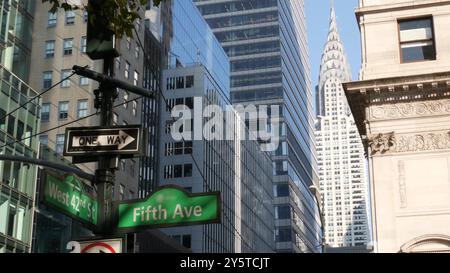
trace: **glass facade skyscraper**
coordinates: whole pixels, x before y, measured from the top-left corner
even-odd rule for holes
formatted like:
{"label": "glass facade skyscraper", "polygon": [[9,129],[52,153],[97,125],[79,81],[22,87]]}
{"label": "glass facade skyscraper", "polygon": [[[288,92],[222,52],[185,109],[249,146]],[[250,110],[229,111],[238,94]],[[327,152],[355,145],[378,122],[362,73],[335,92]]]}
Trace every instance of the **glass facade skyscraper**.
{"label": "glass facade skyscraper", "polygon": [[216,191],[221,191],[222,214],[221,223],[199,226],[165,229],[164,231],[194,252],[218,253],[217,252],[273,252],[275,248],[273,232],[274,228],[274,217],[272,185],[271,161],[269,155],[261,150],[257,141],[223,140],[212,141],[201,140],[178,142],[171,138],[170,126],[173,121],[170,115],[171,107],[179,104],[192,105],[194,98],[201,100],[205,107],[212,104],[218,105],[222,108],[230,104],[230,65],[229,58],[192,1],[181,0],[165,1],[161,8],[162,48],[166,55],[165,63],[167,70],[163,71],[162,86],[165,102],[161,99],[160,108],[160,153],[158,181],[162,184],[176,184],[194,193]]}
{"label": "glass facade skyscraper", "polygon": [[314,125],[313,104],[307,47],[307,37],[303,0],[195,0],[196,4],[230,58],[231,66],[231,98],[233,103],[251,104],[279,105],[282,113],[281,142],[277,150],[272,153],[273,169],[275,177],[274,188],[277,252],[320,252],[322,248],[322,227],[317,190],[318,186],[317,163],[314,139]]}
{"label": "glass facade skyscraper", "polygon": [[[0,98],[0,154],[23,156],[36,159],[39,145],[36,138],[29,138],[39,131],[39,117],[40,103],[38,99],[21,108],[12,114],[5,117],[10,112],[38,94],[27,84],[30,70],[31,35],[33,19],[34,1],[20,1],[11,0],[0,2],[0,53],[1,57],[0,72],[1,87]],[[34,202],[36,188],[37,166],[18,162],[0,161],[0,253],[21,252],[29,252],[31,248]]]}
{"label": "glass facade skyscraper", "polygon": [[163,36],[170,35],[168,59],[167,63],[170,68],[182,65],[187,65],[197,63],[203,64],[217,82],[223,92],[229,93],[230,81],[230,63],[226,54],[221,45],[215,37],[208,25],[204,20],[196,7],[191,0],[186,1],[174,0],[170,0],[164,5],[170,5],[172,17],[166,17],[162,16],[162,20],[172,20],[165,24],[170,25],[163,30]]}
{"label": "glass facade skyscraper", "polygon": [[[272,199],[272,184],[271,161],[269,155],[262,151],[257,141],[244,140],[240,138],[245,134],[240,129],[239,122],[242,122],[236,112],[225,112],[225,107],[230,104],[228,98],[224,96],[216,81],[202,65],[194,65],[181,68],[170,69],[163,71],[163,83],[169,83],[162,88],[167,103],[162,103],[161,123],[165,129],[160,131],[160,161],[159,180],[162,185],[174,184],[184,188],[188,191],[195,193],[219,191],[221,195],[221,220],[220,224],[164,229],[164,232],[177,239],[186,247],[197,253],[231,253],[272,252],[276,249],[273,237],[274,221]],[[222,130],[226,133],[233,133],[233,140],[212,140],[176,141],[171,137],[173,120],[170,112],[173,106],[183,104],[189,107],[194,113],[211,105],[217,105],[221,107],[225,115],[232,115],[233,124],[227,123]],[[207,119],[195,115],[195,119],[201,119],[203,129]]]}
{"label": "glass facade skyscraper", "polygon": [[159,105],[160,95],[159,93],[162,61],[161,43],[154,37],[146,23],[146,27],[144,37],[144,64],[143,87],[154,92],[154,98],[142,98],[142,114],[141,118],[142,124],[147,130],[147,141],[145,156],[141,157],[139,175],[139,198],[144,198],[158,186],[157,177],[158,159],[159,125]]}

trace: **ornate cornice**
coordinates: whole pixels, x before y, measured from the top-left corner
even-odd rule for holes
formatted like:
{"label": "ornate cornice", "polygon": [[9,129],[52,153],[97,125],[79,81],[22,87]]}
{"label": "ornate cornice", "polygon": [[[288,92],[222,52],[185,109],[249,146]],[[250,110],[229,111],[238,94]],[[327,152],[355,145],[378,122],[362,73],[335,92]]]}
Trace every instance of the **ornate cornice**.
{"label": "ornate cornice", "polygon": [[[450,72],[442,72],[428,74],[367,80],[343,83],[343,87],[350,107],[359,131],[363,139],[367,136],[366,123],[371,117],[366,115],[368,107],[382,106],[384,108],[376,110],[375,115],[382,119],[382,115],[395,115],[399,116],[406,115],[411,111],[410,107],[397,108],[396,105],[408,103],[415,103],[417,110],[414,114],[414,109],[412,115],[426,115],[427,112],[435,115],[434,107],[442,107],[446,111],[446,105],[433,104],[433,102],[445,100],[450,100]],[[421,104],[419,103],[426,103],[426,105]]]}
{"label": "ornate cornice", "polygon": [[415,134],[394,134],[396,133],[378,134],[370,137],[368,141],[370,149],[371,155],[377,155],[401,153],[414,152],[434,151],[445,150],[450,150],[450,131],[444,131],[440,132]]}
{"label": "ornate cornice", "polygon": [[[382,95],[386,95],[391,96],[403,92],[407,92],[404,94],[419,91],[428,91],[432,92],[435,91],[448,90],[450,87],[450,72],[442,72],[438,73],[417,75],[413,75],[397,77],[376,79],[367,80],[350,82],[343,84],[348,93],[360,93],[363,95],[369,95],[373,97],[379,97]],[[416,95],[421,93],[417,93]]]}
{"label": "ornate cornice", "polygon": [[396,104],[389,104],[378,106],[370,106],[370,115],[369,120],[373,121],[394,119],[411,118],[449,114],[450,114],[450,99],[448,100],[427,101],[421,102],[404,103]]}

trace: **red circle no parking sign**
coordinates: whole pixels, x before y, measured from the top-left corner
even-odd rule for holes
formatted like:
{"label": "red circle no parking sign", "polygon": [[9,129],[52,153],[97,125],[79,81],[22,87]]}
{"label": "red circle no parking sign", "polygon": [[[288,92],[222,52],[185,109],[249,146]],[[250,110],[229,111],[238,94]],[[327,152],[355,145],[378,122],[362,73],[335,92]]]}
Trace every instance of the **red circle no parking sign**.
{"label": "red circle no parking sign", "polygon": [[116,253],[115,249],[110,245],[106,243],[102,242],[97,242],[88,245],[82,249],[80,253]]}

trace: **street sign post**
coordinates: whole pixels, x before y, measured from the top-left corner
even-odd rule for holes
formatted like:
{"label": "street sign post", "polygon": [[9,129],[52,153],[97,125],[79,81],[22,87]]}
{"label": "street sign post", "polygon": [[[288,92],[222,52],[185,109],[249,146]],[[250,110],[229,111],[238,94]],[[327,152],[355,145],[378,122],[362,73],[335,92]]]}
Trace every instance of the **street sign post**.
{"label": "street sign post", "polygon": [[182,188],[177,186],[164,186],[155,192],[146,199],[123,201],[115,204],[117,232],[131,233],[143,229],[182,226],[215,223],[220,223],[220,214],[221,210],[220,203],[220,193],[218,192],[195,194],[190,194]]}
{"label": "street sign post", "polygon": [[141,125],[131,125],[127,126],[107,127],[90,127],[66,128],[64,155],[67,156],[85,156],[116,155],[136,155],[141,153],[142,149],[141,147],[143,132]]}
{"label": "street sign post", "polygon": [[95,229],[98,219],[98,201],[85,191],[83,182],[79,178],[74,175],[70,174],[63,178],[44,170],[43,179],[43,189],[41,197],[42,201],[47,205],[76,220],[81,222],[91,229]]}

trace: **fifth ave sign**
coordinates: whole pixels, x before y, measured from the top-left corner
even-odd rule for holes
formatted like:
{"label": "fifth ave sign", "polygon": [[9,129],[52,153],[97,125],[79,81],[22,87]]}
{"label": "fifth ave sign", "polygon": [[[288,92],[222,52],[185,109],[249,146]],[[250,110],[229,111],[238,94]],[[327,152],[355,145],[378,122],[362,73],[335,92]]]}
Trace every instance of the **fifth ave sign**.
{"label": "fifth ave sign", "polygon": [[66,131],[64,155],[69,156],[111,154],[115,155],[124,154],[131,155],[140,153],[140,149],[142,134],[142,127],[139,125],[132,125],[128,126],[120,126],[111,128],[99,127],[91,127],[67,128]]}

